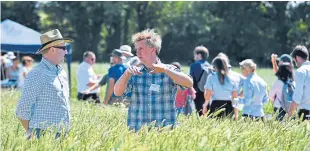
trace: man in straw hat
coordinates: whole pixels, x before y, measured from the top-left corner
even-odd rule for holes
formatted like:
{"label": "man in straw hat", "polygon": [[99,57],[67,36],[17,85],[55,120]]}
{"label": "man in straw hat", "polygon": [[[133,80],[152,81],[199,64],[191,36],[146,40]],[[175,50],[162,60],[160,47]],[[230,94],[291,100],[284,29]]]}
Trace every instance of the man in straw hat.
{"label": "man in straw hat", "polygon": [[180,72],[175,66],[171,65],[163,64],[158,57],[161,48],[162,38],[153,30],[148,29],[134,35],[132,39],[137,51],[137,55],[142,64],[138,67],[134,66],[129,67],[116,83],[114,89],[115,96],[121,96],[127,88],[127,92],[132,92],[131,99],[128,111],[128,116],[127,123],[130,129],[137,131],[144,125],[149,125],[153,123],[156,127],[169,126],[173,126],[176,121],[175,98],[178,84],[185,87],[192,87],[193,83],[192,79],[185,74]]}
{"label": "man in straw hat", "polygon": [[69,89],[67,77],[67,74],[59,64],[63,62],[65,54],[67,54],[65,43],[72,42],[72,39],[64,39],[58,29],[55,29],[47,32],[41,35],[40,38],[42,46],[37,52],[37,54],[42,54],[42,60],[38,65],[29,72],[24,82],[24,88],[23,86],[21,97],[17,105],[16,114],[26,131],[26,135],[27,139],[34,135],[38,138],[49,128],[56,131],[56,138],[59,137],[62,130],[68,132],[70,125],[70,117],[69,94]]}

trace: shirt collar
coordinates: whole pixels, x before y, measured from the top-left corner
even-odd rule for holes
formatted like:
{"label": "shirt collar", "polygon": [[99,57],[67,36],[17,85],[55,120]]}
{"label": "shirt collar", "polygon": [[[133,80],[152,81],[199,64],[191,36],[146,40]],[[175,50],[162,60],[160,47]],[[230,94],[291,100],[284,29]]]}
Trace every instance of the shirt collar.
{"label": "shirt collar", "polygon": [[204,63],[206,61],[202,59],[196,62]]}
{"label": "shirt collar", "polygon": [[91,67],[92,66],[88,63],[84,61],[83,62],[87,67]]}
{"label": "shirt collar", "polygon": [[247,78],[248,80],[249,78],[250,80],[251,76],[252,78],[255,73],[250,73]]}
{"label": "shirt collar", "polygon": [[52,64],[52,63],[43,57],[42,58],[41,63],[45,65],[48,69],[52,71],[56,71],[57,72],[62,70],[62,67],[59,65]]}
{"label": "shirt collar", "polygon": [[310,61],[307,61],[305,62],[300,66],[307,65],[309,64],[310,66]]}
{"label": "shirt collar", "polygon": [[[141,66],[141,71],[148,71],[148,69],[143,63]],[[155,64],[160,64],[161,62],[159,58],[157,58],[157,63]]]}

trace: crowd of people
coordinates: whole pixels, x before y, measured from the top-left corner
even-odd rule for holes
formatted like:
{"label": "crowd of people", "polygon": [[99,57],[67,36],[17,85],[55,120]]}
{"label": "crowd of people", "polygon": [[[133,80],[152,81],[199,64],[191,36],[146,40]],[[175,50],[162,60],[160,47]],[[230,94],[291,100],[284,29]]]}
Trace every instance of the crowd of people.
{"label": "crowd of people", "polygon": [[0,60],[1,66],[1,88],[22,88],[24,83],[24,80],[27,74],[32,68],[33,59],[29,56],[23,56],[21,60],[22,62],[22,64],[20,64],[19,58],[15,56],[16,55],[12,52],[7,52],[7,54],[3,55]]}
{"label": "crowd of people", "polygon": [[[277,54],[272,54],[271,58],[274,72],[277,78],[268,93],[266,82],[256,73],[258,65],[251,59],[246,59],[239,63],[242,74],[233,71],[227,55],[220,52],[209,64],[208,60],[209,52],[205,46],[197,46],[193,52],[195,62],[191,64],[189,74],[184,74],[181,65],[177,62],[163,64],[158,56],[161,51],[162,38],[153,30],[148,29],[137,33],[132,36],[132,41],[136,50],[137,57],[131,53],[131,47],[127,45],[121,46],[110,54],[110,65],[107,75],[96,75],[92,67],[96,61],[96,55],[90,51],[84,52],[83,61],[77,68],[78,100],[93,100],[97,103],[111,104],[119,102],[127,103],[128,109],[127,125],[130,130],[139,131],[142,126],[154,126],[158,128],[168,126],[172,128],[176,125],[178,114],[196,114],[200,116],[209,116],[213,118],[228,118],[239,119],[239,110],[242,110],[242,117],[257,120],[264,120],[264,104],[271,100],[274,106],[274,111],[277,116],[277,120],[281,121],[285,117],[292,118],[297,109],[298,117],[304,120],[310,120],[310,70],[309,53],[306,47],[299,45],[295,47],[290,55],[285,54],[278,58]],[[40,137],[48,127],[53,126],[58,129],[55,137],[59,137],[63,128],[66,135],[70,129],[70,112],[69,89],[66,74],[60,65],[67,51],[64,44],[73,40],[63,38],[58,29],[40,35],[42,46],[38,53],[43,55],[41,62],[35,68],[30,71],[26,77],[22,94],[17,106],[16,113],[27,133],[28,139],[32,136]],[[102,101],[99,95],[100,87],[107,83],[106,95]],[[299,69],[294,69],[294,62]]]}

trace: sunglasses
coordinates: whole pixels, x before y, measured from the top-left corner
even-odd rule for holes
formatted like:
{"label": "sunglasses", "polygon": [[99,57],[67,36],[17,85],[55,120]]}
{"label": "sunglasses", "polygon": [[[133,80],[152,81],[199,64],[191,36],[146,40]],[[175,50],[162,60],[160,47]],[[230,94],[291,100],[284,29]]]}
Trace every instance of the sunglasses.
{"label": "sunglasses", "polygon": [[66,50],[66,46],[52,46],[55,48],[62,49],[64,52]]}

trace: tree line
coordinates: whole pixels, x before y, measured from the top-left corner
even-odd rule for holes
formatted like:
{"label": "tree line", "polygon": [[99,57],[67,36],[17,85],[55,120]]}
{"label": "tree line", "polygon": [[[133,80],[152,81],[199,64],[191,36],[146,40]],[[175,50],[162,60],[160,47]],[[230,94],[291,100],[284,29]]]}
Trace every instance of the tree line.
{"label": "tree line", "polygon": [[114,49],[123,44],[128,44],[132,46],[131,41],[131,36],[137,32],[149,28],[154,28],[162,35],[163,41],[160,57],[164,62],[178,61],[184,64],[188,63],[192,58],[192,52],[195,46],[202,45],[206,46],[210,52],[210,58],[212,58],[220,52],[226,53],[230,58],[233,65],[246,58],[252,58],[261,66],[270,66],[270,54],[275,53],[279,54],[286,53],[290,53],[293,48],[298,44],[302,44],[309,48],[310,44],[310,2],[223,2],[184,2],[186,1],[164,2],[147,1],[139,2],[94,2],[90,1],[72,2],[59,2],[55,1],[51,2],[13,2],[1,2],[1,20],[9,19],[13,20],[42,33],[54,28],[58,28],[62,33],[64,37],[74,38],[72,59],[75,61],[80,61],[84,51],[90,50],[96,53],[98,61],[107,62],[109,59],[108,54]]}

